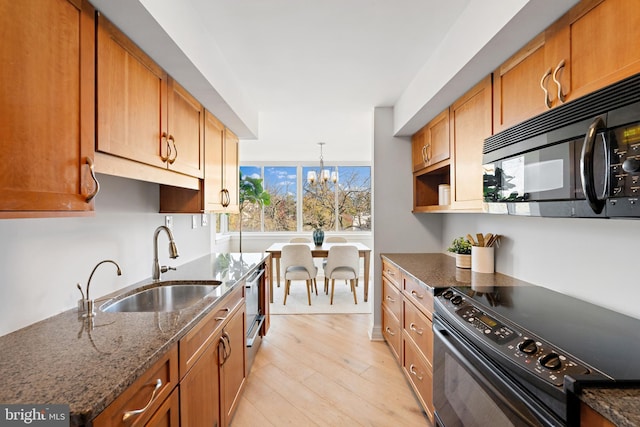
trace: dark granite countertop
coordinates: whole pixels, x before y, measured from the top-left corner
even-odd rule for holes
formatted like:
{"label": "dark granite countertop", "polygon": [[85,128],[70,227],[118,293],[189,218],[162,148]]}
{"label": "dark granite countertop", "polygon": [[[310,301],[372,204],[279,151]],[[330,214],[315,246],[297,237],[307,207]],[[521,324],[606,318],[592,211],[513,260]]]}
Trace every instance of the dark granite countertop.
{"label": "dark granite countertop", "polygon": [[[237,283],[263,261],[269,255],[261,253],[226,253],[208,255],[178,267],[176,271],[166,272],[162,277],[163,281],[193,280],[198,281],[222,281],[221,285],[197,304],[177,312],[137,312],[103,313],[98,307],[114,294],[96,301],[96,313],[92,327],[73,309],[0,337],[0,376],[2,383],[0,390],[0,402],[4,404],[69,404],[72,425],[82,425],[96,416],[155,362],[193,326],[215,306],[217,301],[233,289]],[[149,279],[132,285],[117,293],[151,284],[153,280]]]}
{"label": "dark granite countertop", "polygon": [[[470,286],[474,290],[481,292],[497,286],[536,286],[529,283],[499,273],[489,274],[472,272],[468,270],[456,268],[454,257],[444,253],[384,253],[380,255],[411,275],[436,292],[440,289],[457,286]],[[618,388],[610,384],[605,387],[585,385],[578,396],[585,403],[617,426],[640,426],[640,387],[630,387],[626,384]]]}

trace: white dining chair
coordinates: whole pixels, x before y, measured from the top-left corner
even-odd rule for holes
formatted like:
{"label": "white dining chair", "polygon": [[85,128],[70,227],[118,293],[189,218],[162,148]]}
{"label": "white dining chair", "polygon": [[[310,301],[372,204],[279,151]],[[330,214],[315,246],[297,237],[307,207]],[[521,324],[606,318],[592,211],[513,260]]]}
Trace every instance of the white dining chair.
{"label": "white dining chair", "polygon": [[283,305],[286,305],[287,297],[289,293],[292,280],[302,280],[306,281],[308,300],[308,304],[311,305],[311,292],[315,285],[315,291],[317,296],[317,288],[316,277],[319,269],[314,264],[310,246],[302,244],[291,244],[283,246],[281,253],[281,267],[284,272],[285,284]]}
{"label": "white dining chair", "polygon": [[299,237],[297,238],[291,238],[289,241],[289,243],[311,243],[311,240],[307,238]]}
{"label": "white dining chair", "polygon": [[354,246],[348,245],[334,246],[330,248],[324,272],[325,291],[328,287],[329,280],[331,280],[331,289],[330,304],[333,304],[335,285],[335,280],[340,279],[349,280],[351,291],[353,294],[355,304],[357,304],[356,288],[355,287],[359,272],[359,254],[358,249]]}
{"label": "white dining chair", "polygon": [[[327,236],[325,240],[326,243],[346,243],[347,239],[343,237],[335,236]],[[327,258],[323,258],[322,265],[323,271],[325,270],[327,262]],[[325,282],[325,288],[324,290],[326,295],[328,292],[328,286],[326,280]],[[357,287],[357,283],[356,281],[356,285]]]}

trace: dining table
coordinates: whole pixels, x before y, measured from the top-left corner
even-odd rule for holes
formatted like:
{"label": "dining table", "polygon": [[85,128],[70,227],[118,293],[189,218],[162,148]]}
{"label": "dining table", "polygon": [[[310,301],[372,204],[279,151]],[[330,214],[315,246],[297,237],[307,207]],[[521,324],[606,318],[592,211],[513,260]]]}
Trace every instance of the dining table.
{"label": "dining table", "polygon": [[[356,242],[336,243],[330,242],[326,242],[318,246],[313,243],[299,243],[284,242],[280,243],[274,243],[265,250],[272,255],[272,261],[275,265],[276,278],[278,288],[280,285],[280,261],[282,249],[285,245],[295,244],[298,245],[307,245],[311,249],[312,257],[317,258],[327,258],[330,249],[334,246],[355,246],[358,250],[360,257],[364,259],[364,301],[367,302],[368,298],[370,259],[371,249],[362,243]],[[271,302],[273,302],[273,279],[270,282],[270,294]]]}

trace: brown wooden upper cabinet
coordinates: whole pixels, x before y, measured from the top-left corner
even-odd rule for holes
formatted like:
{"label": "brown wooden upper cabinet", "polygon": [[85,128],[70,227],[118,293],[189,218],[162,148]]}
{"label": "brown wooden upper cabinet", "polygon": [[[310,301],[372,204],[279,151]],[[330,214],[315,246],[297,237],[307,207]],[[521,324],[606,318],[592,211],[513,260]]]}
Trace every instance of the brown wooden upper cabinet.
{"label": "brown wooden upper cabinet", "polygon": [[239,179],[238,137],[223,125],[217,118],[207,111],[205,115],[205,165],[206,171],[204,183],[204,205],[206,211],[237,211],[239,203],[239,193],[238,189]]}
{"label": "brown wooden upper cabinet", "polygon": [[488,76],[451,105],[450,110],[450,130],[452,139],[453,155],[453,160],[451,164],[451,197],[453,209],[465,209],[480,210],[482,206],[482,177],[483,173],[482,164],[482,151],[484,139],[492,135],[492,81],[491,76]]}
{"label": "brown wooden upper cabinet", "polygon": [[166,185],[160,185],[160,212],[169,213],[231,212],[237,212],[239,204],[239,141],[236,135],[227,128],[212,113],[204,110],[204,179],[200,180],[200,186],[198,190],[194,190]]}
{"label": "brown wooden upper cabinet", "polygon": [[412,137],[412,149],[413,171],[415,172],[443,161],[449,159],[450,155],[449,126],[449,109],[447,108],[426,125]]}
{"label": "brown wooden upper cabinet", "polygon": [[2,48],[0,52],[0,119],[2,156],[4,161],[0,162],[0,218],[85,215],[94,209],[93,197],[98,189],[98,184],[93,175],[95,102],[94,87],[94,60],[95,30],[93,9],[87,1],[52,0],[44,2],[19,2],[3,1],[0,5],[0,26],[3,30]]}
{"label": "brown wooden upper cabinet", "polygon": [[149,165],[172,170],[198,178],[203,178],[203,106],[193,97],[116,27],[103,16],[98,15],[97,55],[97,150],[106,153]]}
{"label": "brown wooden upper cabinet", "polygon": [[538,114],[640,72],[640,51],[635,47],[640,39],[640,3],[633,0],[583,0],[498,68],[494,73],[494,132],[498,132]]}

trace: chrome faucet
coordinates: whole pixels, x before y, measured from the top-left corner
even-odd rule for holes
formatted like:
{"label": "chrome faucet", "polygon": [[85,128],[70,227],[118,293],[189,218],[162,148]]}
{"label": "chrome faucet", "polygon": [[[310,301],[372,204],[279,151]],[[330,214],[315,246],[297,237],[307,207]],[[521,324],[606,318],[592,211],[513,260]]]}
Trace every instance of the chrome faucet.
{"label": "chrome faucet", "polygon": [[117,269],[117,275],[121,276],[122,273],[119,265],[115,261],[111,260],[103,260],[96,265],[92,271],[87,282],[86,289],[86,296],[83,292],[81,287],[78,282],[77,286],[82,295],[82,304],[83,310],[86,309],[86,311],[83,315],[83,317],[95,317],[94,305],[94,301],[90,297],[89,293],[91,280],[95,272],[100,265],[104,263],[111,263],[115,265]]}
{"label": "chrome faucet", "polygon": [[169,270],[175,270],[175,268],[171,267],[164,266],[160,267],[158,259],[158,236],[160,231],[164,230],[167,234],[169,238],[169,255],[171,259],[175,259],[179,256],[176,244],[175,244],[171,230],[167,226],[162,225],[155,230],[153,239],[154,243],[154,256],[152,272],[152,278],[155,282],[160,279],[160,274],[168,271]]}

